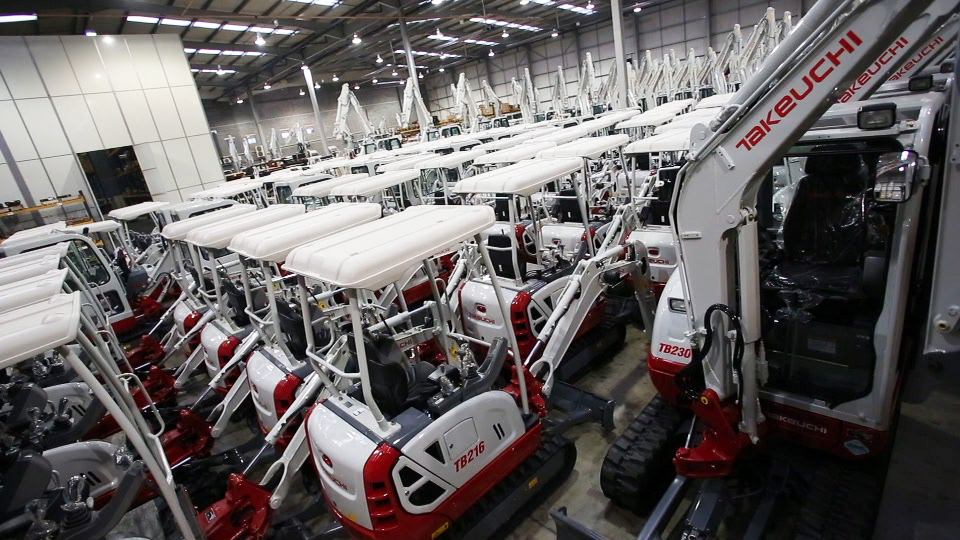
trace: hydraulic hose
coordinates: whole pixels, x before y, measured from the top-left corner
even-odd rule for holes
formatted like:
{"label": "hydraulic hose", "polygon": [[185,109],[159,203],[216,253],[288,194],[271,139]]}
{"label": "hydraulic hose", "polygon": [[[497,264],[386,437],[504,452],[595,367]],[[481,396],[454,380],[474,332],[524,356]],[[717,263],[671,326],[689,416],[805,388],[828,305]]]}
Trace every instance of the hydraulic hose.
{"label": "hydraulic hose", "polygon": [[691,362],[677,373],[675,381],[683,397],[690,401],[697,400],[706,387],[703,369],[703,362],[710,350],[714,335],[714,329],[712,323],[712,315],[718,311],[725,314],[729,318],[735,334],[733,357],[733,368],[736,372],[738,384],[737,403],[741,402],[743,396],[741,364],[744,352],[744,343],[739,316],[728,306],[723,304],[715,304],[707,308],[704,315],[704,326],[706,331],[702,348],[698,348],[693,344],[693,356]]}

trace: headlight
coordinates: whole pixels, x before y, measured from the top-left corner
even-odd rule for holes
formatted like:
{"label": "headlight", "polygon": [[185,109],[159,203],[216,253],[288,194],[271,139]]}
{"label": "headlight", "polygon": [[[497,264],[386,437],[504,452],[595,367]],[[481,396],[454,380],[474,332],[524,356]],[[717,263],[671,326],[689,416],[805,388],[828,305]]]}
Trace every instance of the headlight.
{"label": "headlight", "polygon": [[669,310],[675,312],[682,313],[686,312],[684,299],[680,298],[669,298]]}

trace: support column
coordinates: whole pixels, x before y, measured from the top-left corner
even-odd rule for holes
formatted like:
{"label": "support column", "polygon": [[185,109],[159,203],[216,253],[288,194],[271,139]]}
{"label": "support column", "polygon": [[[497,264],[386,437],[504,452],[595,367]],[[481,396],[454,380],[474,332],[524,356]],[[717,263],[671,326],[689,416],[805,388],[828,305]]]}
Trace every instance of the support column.
{"label": "support column", "polygon": [[303,72],[313,111],[315,118],[316,126],[316,130],[319,134],[323,152],[325,156],[330,154],[330,152],[324,127],[321,121],[319,108],[316,95],[316,90],[314,87],[314,81],[309,66],[304,65],[301,68]]}
{"label": "support column", "polygon": [[626,68],[623,38],[623,18],[621,0],[611,0],[611,10],[614,39],[616,73],[619,90],[617,95],[615,107],[621,109],[626,107],[626,95],[627,89]]}
{"label": "support column", "polygon": [[634,25],[636,58],[636,67],[639,68],[640,62],[643,57],[643,52],[641,44],[641,38],[639,18],[638,14],[634,13],[631,17]]}
{"label": "support column", "polygon": [[[264,138],[262,125],[255,103],[253,88],[248,85],[247,90],[248,97],[247,101],[249,104],[257,131],[259,144],[263,146],[266,150],[268,142]],[[242,133],[241,136],[245,136]]]}
{"label": "support column", "polygon": [[24,207],[29,207],[36,206],[36,202],[31,193],[28,185],[2,133],[0,133],[0,155],[2,155],[20,192],[22,203]]}
{"label": "support column", "polygon": [[401,17],[399,20],[399,26],[401,34],[402,45],[403,45],[407,63],[408,73],[410,77],[413,77],[414,83],[419,86],[416,69],[416,66],[406,26],[405,19]]}
{"label": "support column", "polygon": [[[706,15],[705,17],[706,23],[707,43],[707,47],[712,47],[713,43],[712,12],[712,0],[705,0]],[[703,53],[706,54],[706,49]]]}

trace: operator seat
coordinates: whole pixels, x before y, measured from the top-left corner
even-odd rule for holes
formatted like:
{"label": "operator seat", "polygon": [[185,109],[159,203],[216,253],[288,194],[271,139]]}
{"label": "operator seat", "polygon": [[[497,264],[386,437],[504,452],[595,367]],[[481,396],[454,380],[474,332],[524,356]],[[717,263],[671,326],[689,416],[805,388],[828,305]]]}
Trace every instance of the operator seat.
{"label": "operator seat", "polygon": [[225,276],[221,276],[221,283],[229,305],[233,311],[233,321],[239,326],[243,327],[250,324],[250,320],[245,310],[248,307],[245,294],[233,281]]}
{"label": "operator seat", "polygon": [[[293,306],[285,300],[278,300],[276,305],[278,317],[278,323],[287,347],[297,360],[302,361],[307,358],[306,352],[307,346],[306,334],[300,309],[298,305]],[[319,346],[329,340],[329,331],[322,325],[319,330],[314,327],[314,342]],[[311,303],[310,308],[311,318],[315,317],[317,309]]]}
{"label": "operator seat", "polygon": [[564,189],[559,192],[557,202],[555,209],[558,221],[565,223],[572,223],[583,224],[583,216],[577,195],[575,190],[571,189]]}
{"label": "operator seat", "polygon": [[861,267],[866,241],[865,219],[868,185],[866,168],[859,154],[825,154],[809,156],[804,167],[805,176],[799,181],[788,213],[782,227],[782,242],[781,259],[764,280],[764,288],[775,290],[800,289],[844,296],[859,295],[861,288]]}
{"label": "operator seat", "polygon": [[[438,390],[438,385],[427,377],[436,369],[433,365],[426,362],[411,363],[392,337],[381,333],[371,333],[365,331],[363,340],[372,395],[382,413],[389,418],[397,416],[407,408],[423,403]],[[356,352],[353,338],[347,341],[352,352]]]}
{"label": "operator seat", "polygon": [[520,217],[520,212],[519,201],[516,201],[510,194],[498,193],[495,195],[494,204],[495,220],[499,222],[508,222],[511,220],[510,215],[510,207],[511,201],[514,201],[515,207],[516,215]]}
{"label": "operator seat", "polygon": [[[515,248],[509,236],[505,234],[490,234],[487,239],[487,245],[491,260],[494,267],[492,270],[497,276],[510,279],[524,279],[526,275],[527,263],[526,257],[522,256],[521,251]],[[513,263],[514,259],[516,262],[516,270]]]}

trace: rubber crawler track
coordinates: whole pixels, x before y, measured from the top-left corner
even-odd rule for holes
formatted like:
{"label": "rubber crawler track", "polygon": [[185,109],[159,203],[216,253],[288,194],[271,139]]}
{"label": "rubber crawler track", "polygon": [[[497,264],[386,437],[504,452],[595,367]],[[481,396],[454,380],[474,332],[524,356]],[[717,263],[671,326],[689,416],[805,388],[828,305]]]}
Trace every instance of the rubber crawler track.
{"label": "rubber crawler track", "polygon": [[[475,504],[442,535],[437,538],[441,540],[457,540],[462,538],[485,517],[496,505],[529,480],[529,475],[538,469],[559,451],[566,453],[564,465],[559,474],[549,479],[540,479],[546,483],[531,500],[517,508],[517,512],[534,504],[547,495],[568,477],[574,466],[576,459],[576,448],[573,442],[561,436],[545,434],[540,447],[536,453],[485,495]],[[507,520],[504,525],[508,526],[515,520]],[[505,537],[506,533],[502,528],[499,532]]]}
{"label": "rubber crawler track", "polygon": [[617,505],[639,513],[644,511],[648,505],[656,501],[661,491],[659,484],[673,476],[672,458],[676,448],[671,442],[675,439],[678,431],[690,416],[690,412],[669,403],[657,394],[608,450],[601,467],[600,482],[603,493]]}

